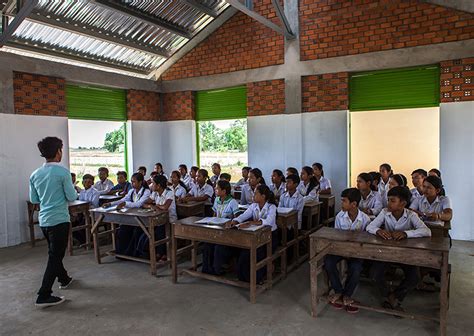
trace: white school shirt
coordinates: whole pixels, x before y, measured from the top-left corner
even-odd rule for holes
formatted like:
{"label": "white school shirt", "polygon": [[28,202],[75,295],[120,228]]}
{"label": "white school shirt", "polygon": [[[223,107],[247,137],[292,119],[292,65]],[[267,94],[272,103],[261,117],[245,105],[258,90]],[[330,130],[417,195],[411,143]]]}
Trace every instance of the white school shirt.
{"label": "white school shirt", "polygon": [[308,188],[310,184],[309,181],[307,185],[305,185],[303,181],[301,181],[297,188],[297,190],[303,197],[305,202],[316,201],[320,200],[319,199],[318,190],[318,186],[315,186],[308,195],[306,195],[307,193]]}
{"label": "white school shirt", "polygon": [[138,193],[136,191],[134,188],[131,188],[127,194],[123,199],[115,201],[110,204],[113,206],[115,206],[123,202],[126,202],[125,207],[128,208],[139,208],[143,207],[143,206],[150,196],[151,193],[149,189],[146,189],[142,187]]}
{"label": "white school shirt", "polygon": [[382,197],[387,194],[389,187],[390,177],[385,184],[384,180],[381,178],[378,187],[378,191]]}
{"label": "white school shirt", "polygon": [[359,203],[359,208],[360,210],[369,209],[371,210],[373,215],[377,216],[381,211],[383,209],[382,200],[380,193],[375,191],[371,191],[365,200],[362,195],[362,197],[360,202]]}
{"label": "white school shirt", "polygon": [[178,220],[177,219],[176,205],[175,201],[174,192],[170,189],[166,188],[160,196],[158,192],[155,192],[151,193],[150,198],[154,201],[156,205],[164,205],[168,199],[172,201],[170,207],[168,208],[169,218],[169,223],[173,223]]}
{"label": "white school shirt", "polygon": [[277,229],[276,220],[277,211],[277,207],[273,204],[266,202],[262,209],[260,209],[258,203],[253,203],[247,208],[245,212],[236,218],[234,220],[240,223],[250,220],[259,221],[261,220],[263,226],[271,226],[271,231],[275,231]]}
{"label": "white school shirt", "polygon": [[103,181],[105,182],[100,181],[96,182],[93,187],[102,195],[104,194],[108,194],[114,186],[113,182],[111,180],[107,179]]}
{"label": "white school shirt", "polygon": [[190,175],[189,174],[185,174],[187,175],[181,177],[181,181],[185,184],[186,188],[189,189],[192,187],[192,179]]}
{"label": "white school shirt", "polygon": [[359,210],[356,218],[353,223],[349,216],[349,212],[341,210],[336,216],[335,223],[335,229],[355,231],[365,231],[366,227],[371,221],[368,215],[363,212]]}
{"label": "white school shirt", "polygon": [[274,194],[277,199],[283,194],[286,192],[286,183],[283,182],[279,185],[281,186],[277,188],[275,184],[272,183],[269,187],[269,188]]}
{"label": "white school shirt", "polygon": [[85,201],[89,202],[90,206],[90,208],[95,208],[99,207],[99,202],[100,194],[97,190],[92,187],[86,190],[84,189],[80,191],[79,198],[80,201]]}
{"label": "white school shirt", "polygon": [[331,188],[331,184],[329,179],[323,176],[322,175],[319,181],[319,190],[324,190],[329,189]]}
{"label": "white school shirt", "polygon": [[216,197],[212,209],[218,218],[228,218],[232,219],[234,216],[239,210],[239,206],[236,200],[230,196],[228,196],[222,203],[220,197]]}
{"label": "white school shirt", "polygon": [[244,187],[242,186],[248,184],[248,178],[246,182],[244,179],[245,178],[241,178],[235,185],[235,187]]}
{"label": "white school shirt", "polygon": [[219,179],[220,175],[213,175],[210,179],[211,183],[215,186],[217,182]]}
{"label": "white school shirt", "polygon": [[251,187],[249,184],[246,184],[242,186],[241,195],[241,200],[240,204],[243,205],[252,204],[254,201],[254,196],[255,192]]}
{"label": "white school shirt", "polygon": [[[296,190],[292,196],[289,192],[286,192],[280,196],[279,203],[279,207],[291,208],[297,211],[298,211],[298,226],[299,230],[301,228],[302,220],[302,214],[304,206],[304,199],[302,195],[297,191]],[[291,225],[289,225],[288,228],[291,228]]]}
{"label": "white school shirt", "polygon": [[170,188],[173,192],[175,197],[177,198],[181,198],[185,197],[187,193],[184,187],[179,184],[175,187],[172,185],[171,184]]}
{"label": "white school shirt", "polygon": [[189,193],[192,197],[196,197],[207,196],[211,199],[214,193],[214,190],[212,186],[206,183],[201,188],[197,183],[195,184],[194,184],[190,192]]}
{"label": "white school shirt", "polygon": [[417,188],[414,188],[410,190],[412,195],[412,200],[411,198],[412,203],[413,203],[415,199],[423,197],[423,194],[419,192]]}
{"label": "white school shirt", "polygon": [[446,196],[437,196],[435,200],[430,204],[427,199],[425,195],[421,197],[416,199],[411,203],[410,208],[418,211],[424,213],[442,213],[446,209],[452,209],[451,203],[450,199]]}
{"label": "white school shirt", "polygon": [[374,234],[384,225],[385,230],[389,232],[398,231],[404,231],[409,238],[431,237],[431,231],[423,222],[415,212],[409,209],[404,209],[403,215],[397,221],[388,209],[383,209],[377,217],[368,225],[366,229],[369,233]]}

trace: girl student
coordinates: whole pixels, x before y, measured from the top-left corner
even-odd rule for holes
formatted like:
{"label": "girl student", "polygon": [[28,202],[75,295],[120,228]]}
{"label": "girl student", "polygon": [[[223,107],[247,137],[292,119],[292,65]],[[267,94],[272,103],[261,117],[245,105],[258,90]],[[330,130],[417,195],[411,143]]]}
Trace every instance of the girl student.
{"label": "girl student", "polygon": [[175,199],[178,200],[185,197],[187,193],[185,184],[184,183],[181,179],[181,175],[179,171],[176,170],[171,172],[171,182],[170,189],[173,191]]}
{"label": "girl student", "polygon": [[[116,206],[117,210],[124,208],[141,208],[150,196],[150,192],[149,187],[141,173],[134,173],[131,178],[132,187],[123,199],[109,203],[105,203],[102,207],[106,208],[112,206]],[[123,225],[121,225],[117,231],[117,237],[116,250],[117,254],[123,254],[132,256],[136,256],[136,249],[139,236],[142,232],[141,228]]]}
{"label": "girl student", "polygon": [[254,168],[250,170],[249,175],[248,184],[242,186],[241,199],[240,205],[245,205],[253,203],[254,201],[255,190],[257,186],[261,184],[266,185],[264,178],[263,178],[261,170],[258,168]]}
{"label": "girl student", "polygon": [[298,172],[298,170],[294,167],[288,167],[286,170],[286,176],[293,175],[299,175]]}
{"label": "girl student", "polygon": [[[202,272],[206,273],[219,275],[224,273],[223,265],[227,263],[232,256],[235,249],[227,246],[205,243],[203,247],[203,257]],[[223,180],[218,180],[215,189],[216,197],[212,208],[214,217],[233,219],[239,210],[237,201],[231,196],[231,186],[230,182]]]}
{"label": "girl student", "polygon": [[388,163],[384,163],[380,165],[379,170],[381,177],[378,187],[378,191],[382,197],[382,198],[386,197],[386,195],[388,191],[390,177],[393,175],[393,171],[391,167]]}
{"label": "girl student", "polygon": [[286,188],[286,184],[285,177],[282,171],[278,169],[274,169],[271,177],[272,183],[269,187],[270,189],[274,194],[277,202],[282,194],[285,193]]}
{"label": "girl student", "polygon": [[159,175],[164,176],[167,180],[168,178],[163,169],[163,165],[159,162],[157,162],[156,164],[155,162],[154,168],[154,172],[155,172]]}
{"label": "girl student", "polygon": [[380,182],[381,178],[381,174],[379,172],[373,171],[369,173],[371,175],[372,179],[371,190],[376,191],[378,191],[378,186]]}
{"label": "girl student", "polygon": [[[399,186],[403,187],[408,188],[407,185],[408,182],[406,177],[402,174],[395,174],[393,175],[392,175],[389,181],[389,184],[387,192],[394,187]],[[386,193],[385,195],[382,199],[382,204],[383,208],[386,208],[388,203],[388,198]]]}
{"label": "girl student", "polygon": [[453,214],[452,207],[450,199],[444,195],[444,191],[441,178],[434,176],[427,176],[423,183],[423,196],[414,200],[411,205],[410,208],[419,214],[419,215],[423,220],[436,221],[451,221]]}
{"label": "girl student", "polygon": [[208,171],[204,169],[199,169],[196,180],[196,184],[194,184],[192,188],[186,196],[179,201],[186,203],[190,201],[205,201],[209,200],[214,196],[214,192],[211,181],[209,179]]}
{"label": "girl student", "polygon": [[[156,175],[153,177],[152,192],[144,207],[160,211],[168,211],[169,223],[173,223],[177,220],[177,216],[174,192],[167,185],[167,178],[163,175]],[[142,233],[140,237],[137,250],[140,257],[145,257],[149,258],[149,242],[146,234]],[[156,247],[157,260],[166,261],[167,259],[167,253],[166,244],[162,244]],[[161,240],[166,237],[166,232],[165,225],[160,225],[155,228],[155,241]]]}
{"label": "girl student", "polygon": [[377,216],[381,211],[383,207],[382,202],[382,198],[378,192],[371,189],[372,181],[372,176],[368,173],[361,173],[357,178],[357,188],[361,193],[361,200],[359,203],[359,209],[370,216],[370,215]]}
{"label": "girl student", "polygon": [[196,166],[192,166],[190,170],[191,183],[194,184],[196,184],[197,174],[199,169],[200,168]]}
{"label": "girl student", "polygon": [[178,168],[179,171],[181,175],[181,182],[182,180],[186,188],[186,190],[190,190],[192,186],[192,179],[190,175],[188,174],[188,170],[187,165],[183,164],[180,164]]}
{"label": "girl student", "polygon": [[324,176],[323,164],[317,162],[312,165],[314,175],[318,181],[319,183],[319,193],[322,194],[326,194],[330,195],[332,193],[330,180]]}
{"label": "girl student", "polygon": [[[261,184],[255,188],[255,202],[251,204],[247,210],[242,214],[229,223],[229,227],[236,226],[240,229],[243,229],[256,226],[270,226],[272,233],[272,253],[274,252],[278,244],[278,239],[276,219],[277,215],[277,208],[274,197],[268,186]],[[239,280],[249,282],[250,280],[250,250],[246,249],[242,249],[239,254],[238,263],[237,267]],[[266,246],[262,246],[257,249],[257,262],[258,262],[267,257],[266,252]],[[262,282],[267,270],[263,267],[257,271],[256,279],[258,284]]]}
{"label": "girl student", "polygon": [[419,197],[423,197],[423,183],[428,174],[426,170],[420,168],[415,170],[411,173],[412,180],[413,186],[415,187],[410,190],[412,194],[412,201]]}
{"label": "girl student", "polygon": [[319,184],[316,178],[313,173],[313,169],[308,166],[304,166],[301,171],[300,177],[301,181],[298,187],[298,191],[304,198],[305,203],[312,201],[318,201],[319,198],[318,193],[318,188]]}

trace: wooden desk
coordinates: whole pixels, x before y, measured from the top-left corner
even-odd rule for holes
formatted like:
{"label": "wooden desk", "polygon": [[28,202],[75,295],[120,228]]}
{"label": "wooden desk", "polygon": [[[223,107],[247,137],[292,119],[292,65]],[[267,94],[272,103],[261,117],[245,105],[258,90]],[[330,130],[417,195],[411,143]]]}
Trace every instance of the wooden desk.
{"label": "wooden desk", "polygon": [[425,222],[425,223],[430,229],[432,233],[432,237],[449,237],[449,232],[451,229],[451,223],[452,222],[448,221],[444,223],[444,226],[437,225],[429,222]]}
{"label": "wooden desk", "polygon": [[[167,251],[169,256],[170,229],[168,215],[168,211],[158,211],[140,212],[144,209],[129,209],[125,212],[117,211],[107,211],[102,208],[90,209],[94,223],[92,227],[92,231],[94,244],[94,250],[97,263],[101,264],[101,258],[107,255],[117,256],[121,258],[150,264],[150,273],[155,276],[158,266],[166,265],[170,262],[157,262],[156,258],[155,247],[163,244],[167,244]],[[150,256],[150,260],[141,258],[118,254],[116,252],[116,240],[115,236],[117,225],[124,225],[140,227],[149,239]],[[101,255],[98,236],[111,234],[113,249]],[[155,227],[165,225],[166,237],[158,241],[155,241]],[[103,232],[98,232],[98,228],[101,223],[106,223],[111,225],[111,229]]]}
{"label": "wooden desk", "polygon": [[[298,235],[298,213],[296,210],[292,210],[291,212],[283,214],[278,212],[276,224],[281,231],[282,235],[280,245],[277,249],[273,256],[273,260],[278,259],[276,258],[281,257],[281,275],[284,279],[286,277],[288,270],[288,262],[287,249],[293,248],[294,257],[295,263],[292,265],[296,266],[298,265],[297,261],[299,260]],[[292,240],[288,241],[287,229],[290,227],[293,228],[294,236]],[[272,280],[276,281],[279,279],[274,279]]]}
{"label": "wooden desk", "polygon": [[[72,227],[72,223],[70,223],[70,227],[68,239],[68,248],[69,255],[73,256],[73,232],[85,230],[86,234],[86,243],[81,246],[85,246],[87,250],[91,245],[90,233],[91,225],[89,213],[89,209],[90,207],[88,202],[76,200],[68,203],[68,207],[70,215],[83,214],[85,220],[85,224],[80,226]],[[36,240],[34,230],[34,225],[39,225],[39,221],[34,220],[35,213],[39,212],[40,208],[39,204],[33,204],[29,201],[27,201],[28,221],[29,230],[30,234],[30,244],[34,248]]]}
{"label": "wooden desk", "polygon": [[434,320],[440,322],[440,332],[442,336],[446,335],[448,300],[448,272],[449,238],[413,238],[400,241],[385,240],[365,232],[354,232],[324,227],[311,235],[311,242],[310,263],[312,316],[317,317],[317,303],[320,298],[318,294],[318,276],[323,270],[323,259],[325,255],[330,254],[346,257],[357,258],[413,265],[423,267],[428,267],[441,270],[440,313],[439,318],[413,314],[358,304],[353,305],[360,308],[413,319]]}
{"label": "wooden desk", "polygon": [[319,194],[319,199],[322,203],[321,215],[322,223],[327,226],[333,222],[334,222],[335,218],[335,196],[333,195],[323,194]]}
{"label": "wooden desk", "polygon": [[191,202],[183,203],[176,203],[176,207],[177,213],[178,218],[185,218],[195,216],[204,216],[205,214],[205,206],[206,202],[205,201],[199,202],[193,201],[189,201]]}
{"label": "wooden desk", "polygon": [[111,195],[100,195],[99,200],[99,205],[101,206],[106,203],[113,202],[121,199],[125,196]]}
{"label": "wooden desk", "polygon": [[307,219],[308,228],[307,229],[312,233],[319,229],[320,221],[321,206],[322,202],[318,201],[312,201],[304,204],[303,213],[303,218],[306,217]]}
{"label": "wooden desk", "polygon": [[[189,217],[176,222],[171,225],[171,246],[172,282],[176,283],[178,278],[177,259],[178,250],[177,247],[177,240],[181,239],[194,241],[191,245],[184,248],[178,251],[182,253],[184,249],[192,249],[192,268],[182,272],[192,276],[250,289],[250,302],[255,304],[257,292],[260,292],[272,286],[272,276],[271,272],[272,262],[272,254],[271,231],[270,227],[263,227],[256,231],[249,231],[239,230],[235,228],[230,229],[226,229],[220,226],[196,224],[195,222],[201,219],[200,217]],[[232,280],[219,276],[209,275],[197,271],[197,241],[218,244],[248,249],[250,250],[250,283]],[[257,287],[256,278],[257,270],[267,265],[267,279],[265,284]],[[266,245],[267,249],[267,257],[257,263],[257,257],[256,252],[259,247]]]}

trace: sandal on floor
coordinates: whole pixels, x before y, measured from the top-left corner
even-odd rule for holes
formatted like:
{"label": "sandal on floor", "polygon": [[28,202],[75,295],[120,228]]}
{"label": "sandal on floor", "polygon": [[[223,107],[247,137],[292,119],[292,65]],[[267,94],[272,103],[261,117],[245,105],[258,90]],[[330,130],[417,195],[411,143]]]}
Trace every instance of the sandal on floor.
{"label": "sandal on floor", "polygon": [[340,294],[333,294],[328,296],[328,301],[335,309],[339,310],[344,308],[344,306],[342,302],[342,295]]}

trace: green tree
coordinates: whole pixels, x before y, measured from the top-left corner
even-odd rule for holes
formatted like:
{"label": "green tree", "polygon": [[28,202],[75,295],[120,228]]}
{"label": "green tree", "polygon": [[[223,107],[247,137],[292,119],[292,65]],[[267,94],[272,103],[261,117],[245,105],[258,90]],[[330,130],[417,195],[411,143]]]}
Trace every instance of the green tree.
{"label": "green tree", "polygon": [[115,152],[119,150],[120,146],[125,144],[125,124],[124,124],[118,129],[113,131],[106,134],[104,142],[104,147],[107,151],[111,152]]}
{"label": "green tree", "polygon": [[228,150],[235,150],[241,152],[247,151],[247,123],[245,119],[240,119],[235,121],[229,128],[225,130],[224,135],[226,145]]}
{"label": "green tree", "polygon": [[201,150],[207,152],[214,151],[214,152],[218,151],[222,151],[222,147],[226,145],[223,142],[223,137],[222,130],[218,129],[212,122],[199,122],[199,129],[201,145]]}

